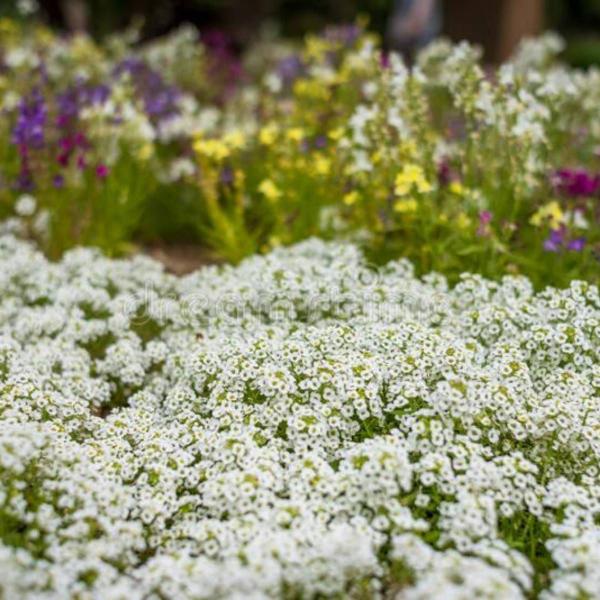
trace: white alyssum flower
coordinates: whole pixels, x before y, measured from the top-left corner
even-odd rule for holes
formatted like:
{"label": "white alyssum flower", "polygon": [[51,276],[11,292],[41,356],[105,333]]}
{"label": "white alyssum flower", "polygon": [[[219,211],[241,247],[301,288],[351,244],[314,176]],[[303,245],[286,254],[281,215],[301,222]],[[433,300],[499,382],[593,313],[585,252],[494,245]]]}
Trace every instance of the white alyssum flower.
{"label": "white alyssum flower", "polygon": [[525,277],[507,277],[496,283],[468,273],[453,288],[437,273],[418,279],[407,261],[395,261],[374,272],[355,245],[312,241],[245,260],[239,267],[208,267],[178,280],[149,259],[110,260],[89,249],[70,250],[60,262],[50,262],[28,244],[3,233],[0,242],[0,591],[9,598],[284,598],[288,597],[457,598],[598,597],[597,565],[600,554],[600,406],[600,298],[597,287],[581,282],[536,293]]}
{"label": "white alyssum flower", "polygon": [[35,212],[37,204],[35,198],[29,194],[22,194],[17,200],[15,204],[15,211],[19,216],[23,217],[27,217],[32,216]]}

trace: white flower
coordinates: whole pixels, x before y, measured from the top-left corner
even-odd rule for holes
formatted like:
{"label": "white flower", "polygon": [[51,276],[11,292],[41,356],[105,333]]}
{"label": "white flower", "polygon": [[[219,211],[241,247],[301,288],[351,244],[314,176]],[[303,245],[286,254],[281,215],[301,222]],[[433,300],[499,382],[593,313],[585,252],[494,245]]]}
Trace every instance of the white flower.
{"label": "white flower", "polygon": [[32,216],[35,212],[36,208],[36,201],[34,197],[28,194],[22,194],[17,200],[15,204],[15,211],[19,216],[26,217]]}

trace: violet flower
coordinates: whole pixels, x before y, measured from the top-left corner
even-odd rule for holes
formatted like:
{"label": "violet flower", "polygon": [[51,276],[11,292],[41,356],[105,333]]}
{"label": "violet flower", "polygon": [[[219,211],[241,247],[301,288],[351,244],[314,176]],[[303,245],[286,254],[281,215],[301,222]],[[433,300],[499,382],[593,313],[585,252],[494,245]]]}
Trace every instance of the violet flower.
{"label": "violet flower", "polygon": [[583,169],[559,169],[551,177],[551,183],[557,191],[571,197],[587,197],[595,195],[600,189],[600,176],[592,174]]}
{"label": "violet flower", "polygon": [[586,241],[585,238],[581,237],[580,238],[576,238],[569,241],[567,248],[572,251],[580,252],[584,249]]}
{"label": "violet flower", "polygon": [[285,85],[290,85],[305,72],[305,66],[299,56],[295,55],[291,55],[279,61],[276,70],[277,74]]}
{"label": "violet flower", "polygon": [[326,147],[327,145],[327,139],[324,135],[319,135],[315,137],[314,142],[314,147],[317,149],[322,149]]}
{"label": "violet flower", "polygon": [[34,90],[28,98],[23,98],[20,103],[18,108],[17,121],[12,133],[12,142],[19,147],[23,155],[27,149],[43,147],[44,141],[44,131],[47,119],[47,109],[45,100],[42,94],[38,90]]}
{"label": "violet flower", "polygon": [[181,94],[179,88],[167,84],[159,73],[154,70],[141,59],[129,57],[118,64],[114,71],[115,76],[120,76],[126,73],[131,77],[136,93],[142,99],[146,113],[155,122],[159,122],[170,118],[179,114],[178,100]]}
{"label": "violet flower", "polygon": [[586,243],[586,239],[583,237],[568,239],[567,236],[567,229],[564,225],[559,228],[551,230],[548,238],[544,242],[543,246],[546,251],[553,252],[557,252],[564,248],[570,251],[581,252],[585,247]]}
{"label": "violet flower", "polygon": [[567,230],[563,227],[551,230],[548,238],[544,242],[543,246],[545,251],[554,252],[558,252],[563,244],[566,231]]}
{"label": "violet flower", "polygon": [[87,106],[92,106],[105,103],[110,95],[110,88],[105,85],[92,86],[81,82],[78,82],[57,97],[58,114],[56,120],[56,124],[62,128],[67,126],[79,116],[81,109]]}

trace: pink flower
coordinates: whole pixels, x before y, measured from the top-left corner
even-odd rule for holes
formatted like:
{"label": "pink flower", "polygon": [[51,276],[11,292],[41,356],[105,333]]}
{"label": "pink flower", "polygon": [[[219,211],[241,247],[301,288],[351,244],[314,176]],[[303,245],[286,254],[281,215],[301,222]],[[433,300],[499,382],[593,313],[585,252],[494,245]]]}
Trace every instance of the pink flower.
{"label": "pink flower", "polygon": [[477,235],[481,237],[485,237],[489,236],[490,232],[489,225],[492,219],[492,212],[485,210],[487,211],[481,211],[479,215],[479,226],[477,231]]}
{"label": "pink flower", "polygon": [[96,174],[99,179],[104,179],[108,176],[109,172],[109,170],[107,166],[103,164],[99,164],[96,168]]}

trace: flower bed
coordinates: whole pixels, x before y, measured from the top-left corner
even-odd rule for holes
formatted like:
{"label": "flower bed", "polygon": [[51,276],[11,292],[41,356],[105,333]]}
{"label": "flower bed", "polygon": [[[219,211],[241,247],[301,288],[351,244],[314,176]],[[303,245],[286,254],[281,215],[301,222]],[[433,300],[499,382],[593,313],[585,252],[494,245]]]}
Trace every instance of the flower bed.
{"label": "flower bed", "polygon": [[465,274],[454,288],[436,273],[419,279],[405,260],[373,270],[355,245],[313,241],[248,259],[237,267],[207,268],[180,279],[167,274],[150,259],[110,260],[91,250],[78,249],[52,264],[28,244],[6,235],[0,238],[0,571],[0,589],[6,598],[378,598],[598,598],[600,410],[600,299],[597,288],[584,282],[536,293],[526,277],[506,277],[497,282]]}
{"label": "flower bed", "polygon": [[495,279],[507,273],[527,275],[538,289],[548,284],[566,286],[575,277],[598,283],[599,219],[600,78],[597,71],[574,70],[560,63],[561,40],[552,34],[524,42],[511,60],[495,69],[484,68],[477,47],[437,41],[422,51],[411,69],[397,56],[383,53],[377,39],[357,25],[331,28],[300,43],[259,40],[237,59],[219,36],[200,37],[189,27],[158,40],[141,44],[130,30],[99,45],[84,37],[62,38],[33,25],[24,28],[5,20],[0,21],[0,134],[11,140],[0,156],[0,209],[23,234],[36,240],[55,259],[66,249],[79,244],[96,245],[112,255],[127,253],[137,241],[186,239],[212,248],[233,263],[249,255],[314,236],[345,237],[362,243],[376,262],[407,256],[421,273],[438,270],[454,281],[467,269]]}

